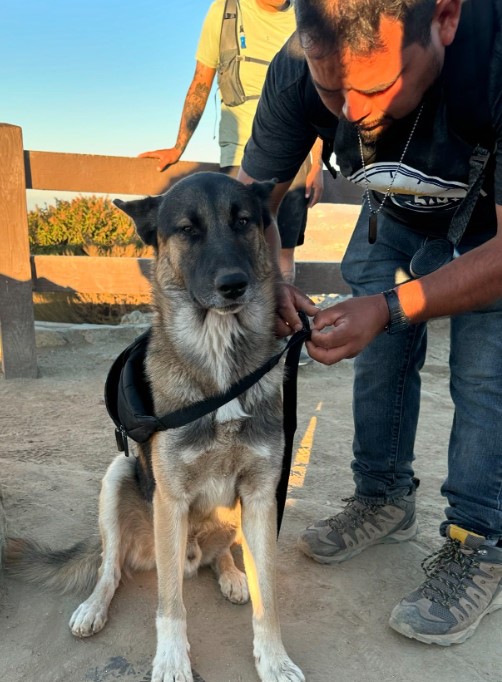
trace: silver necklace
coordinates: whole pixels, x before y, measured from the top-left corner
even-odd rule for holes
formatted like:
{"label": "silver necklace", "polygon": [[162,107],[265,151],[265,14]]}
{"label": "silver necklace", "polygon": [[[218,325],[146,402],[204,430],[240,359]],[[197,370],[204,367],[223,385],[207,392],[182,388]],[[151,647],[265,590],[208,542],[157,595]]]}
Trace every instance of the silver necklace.
{"label": "silver necklace", "polygon": [[375,209],[372,204],[370,194],[369,185],[364,157],[362,140],[358,127],[357,132],[365,185],[365,196],[370,210],[370,214],[368,228],[368,240],[371,245],[376,241],[378,221],[378,216],[386,200],[389,196],[395,180],[402,166],[403,161],[419,121],[424,106],[423,102],[417,115],[395,171],[379,206]]}

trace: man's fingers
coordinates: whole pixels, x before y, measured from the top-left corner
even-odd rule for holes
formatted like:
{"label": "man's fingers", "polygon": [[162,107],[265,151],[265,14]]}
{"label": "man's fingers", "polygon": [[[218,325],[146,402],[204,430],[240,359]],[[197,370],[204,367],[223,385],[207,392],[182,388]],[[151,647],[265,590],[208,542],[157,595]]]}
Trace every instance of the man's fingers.
{"label": "man's fingers", "polygon": [[148,151],[138,155],[138,158],[160,158],[159,153],[154,151]]}
{"label": "man's fingers", "polygon": [[290,329],[285,335],[294,331],[300,330],[303,326],[297,311],[295,307],[292,303],[288,301],[283,303],[279,305],[278,310],[279,317],[282,323],[286,325]]}
{"label": "man's fingers", "polygon": [[294,304],[297,310],[301,310],[307,314],[307,315],[312,317],[319,313],[319,308],[315,304],[309,297],[302,293],[297,290],[294,297]]}
{"label": "man's fingers", "polygon": [[292,331],[291,327],[281,318],[279,316],[276,321],[276,334],[279,338],[283,338],[291,335]]}
{"label": "man's fingers", "polygon": [[342,346],[338,348],[323,348],[314,344],[312,341],[306,341],[306,347],[309,354],[313,359],[325,365],[330,365],[335,364],[343,359],[354,356],[348,352],[345,346]]}

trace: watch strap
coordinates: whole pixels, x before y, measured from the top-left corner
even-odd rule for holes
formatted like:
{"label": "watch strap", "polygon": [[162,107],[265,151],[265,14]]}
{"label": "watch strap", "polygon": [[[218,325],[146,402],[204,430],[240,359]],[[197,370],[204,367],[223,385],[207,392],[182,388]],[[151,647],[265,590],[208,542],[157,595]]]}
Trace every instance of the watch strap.
{"label": "watch strap", "polygon": [[395,289],[391,289],[383,292],[389,311],[389,321],[385,328],[388,334],[393,334],[406,330],[410,325],[409,320],[405,314],[400,302],[399,298]]}

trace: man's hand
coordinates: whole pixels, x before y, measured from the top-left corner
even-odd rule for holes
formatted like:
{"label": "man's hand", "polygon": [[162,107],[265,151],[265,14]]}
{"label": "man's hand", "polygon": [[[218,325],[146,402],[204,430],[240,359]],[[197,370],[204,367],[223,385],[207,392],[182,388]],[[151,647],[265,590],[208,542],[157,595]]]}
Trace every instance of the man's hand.
{"label": "man's hand", "polygon": [[293,285],[282,282],[279,286],[279,298],[277,310],[278,316],[276,327],[277,335],[282,338],[302,329],[303,326],[297,311],[301,310],[311,317],[319,313],[319,309],[315,305],[311,299]]}
{"label": "man's hand", "polygon": [[321,166],[313,164],[311,169],[307,176],[305,186],[305,197],[309,199],[308,208],[311,208],[319,202],[322,196],[324,185],[322,164]]}
{"label": "man's hand", "polygon": [[150,151],[139,154],[139,158],[154,158],[159,159],[159,164],[157,168],[158,171],[162,171],[174,164],[178,162],[181,156],[181,151],[175,147],[172,148]]}
{"label": "man's hand", "polygon": [[[353,358],[365,348],[377,335],[383,331],[389,320],[389,311],[383,294],[376,295],[352,298],[318,312],[314,318],[311,340],[306,343],[309,354],[312,358],[326,365],[334,364],[345,358]],[[332,325],[328,331],[324,329]]]}

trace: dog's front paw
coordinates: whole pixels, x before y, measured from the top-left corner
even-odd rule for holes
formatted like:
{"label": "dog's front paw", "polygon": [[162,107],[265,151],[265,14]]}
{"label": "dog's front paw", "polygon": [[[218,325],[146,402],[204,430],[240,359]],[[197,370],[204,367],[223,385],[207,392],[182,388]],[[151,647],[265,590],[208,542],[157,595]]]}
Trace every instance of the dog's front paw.
{"label": "dog's front paw", "polygon": [[193,677],[188,653],[184,653],[169,647],[168,649],[160,650],[158,648],[153,664],[151,682],[193,682]]}
{"label": "dog's front paw", "polygon": [[246,603],[249,599],[249,592],[246,575],[235,567],[234,567],[225,571],[220,575],[218,580],[222,594],[233,603],[240,604]]}
{"label": "dog's front paw", "polygon": [[282,653],[270,653],[262,655],[255,655],[256,668],[259,676],[262,682],[305,682],[305,678],[299,667],[292,661],[284,650]]}
{"label": "dog's front paw", "polygon": [[107,607],[90,599],[84,602],[76,609],[71,617],[69,624],[72,634],[78,637],[89,637],[99,632],[103,628],[107,621]]}

